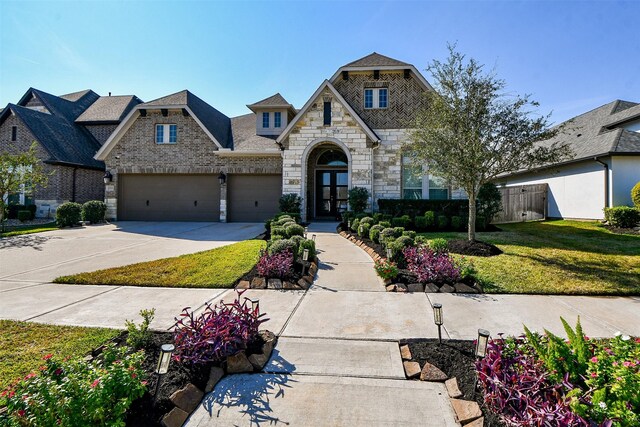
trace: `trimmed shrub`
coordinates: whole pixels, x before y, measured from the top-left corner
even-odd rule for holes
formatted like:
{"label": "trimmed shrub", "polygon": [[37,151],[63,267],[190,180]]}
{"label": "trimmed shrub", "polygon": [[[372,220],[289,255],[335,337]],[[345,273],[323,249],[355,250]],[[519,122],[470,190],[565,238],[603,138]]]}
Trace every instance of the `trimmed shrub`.
{"label": "trimmed shrub", "polygon": [[359,228],[360,220],[356,218],[351,221],[351,230],[355,232],[357,232],[358,228]]}
{"label": "trimmed shrub", "polygon": [[270,233],[271,231],[272,219],[267,219],[264,224],[266,233]]}
{"label": "trimmed shrub", "polygon": [[286,230],[284,227],[280,226],[272,226],[271,229],[271,237],[272,239],[279,238],[285,238],[287,237]]}
{"label": "trimmed shrub", "polygon": [[382,221],[390,221],[392,217],[391,215],[380,213],[375,213],[373,216],[375,223],[379,223]]}
{"label": "trimmed shrub", "polygon": [[285,229],[287,237],[291,238],[293,236],[303,236],[304,234],[304,227],[300,225],[294,223],[290,223],[292,224],[287,225]]}
{"label": "trimmed shrub", "polygon": [[293,193],[287,193],[289,194],[284,194],[280,197],[279,204],[280,210],[283,212],[290,212],[300,214],[300,210],[302,201],[301,197],[297,194]]}
{"label": "trimmed shrub", "polygon": [[296,252],[297,246],[296,242],[290,239],[281,239],[277,240],[273,240],[269,242],[267,250],[268,254],[271,255],[282,252],[288,251],[292,253],[292,254]]}
{"label": "trimmed shrub", "polygon": [[451,227],[455,230],[460,230],[462,227],[462,218],[459,216],[455,216],[451,217]]}
{"label": "trimmed shrub", "polygon": [[29,205],[12,204],[7,206],[7,219],[18,219],[18,212],[25,210],[30,212],[30,216],[29,220],[35,219],[35,215],[37,208],[37,206],[33,204]]}
{"label": "trimmed shrub", "polygon": [[96,200],[92,200],[87,202],[82,205],[82,217],[83,221],[89,221],[93,224],[100,223],[104,221],[105,215],[107,210],[107,206],[104,202]]}
{"label": "trimmed shrub", "polygon": [[81,221],[82,207],[80,204],[73,202],[67,202],[62,204],[57,208],[56,213],[56,219],[58,227],[75,226]]}
{"label": "trimmed shrub", "polygon": [[439,215],[438,217],[437,215],[437,227],[439,230],[443,230],[447,228],[449,225],[449,220],[447,216],[443,215]]}
{"label": "trimmed shrub", "polygon": [[426,229],[431,229],[435,228],[436,223],[435,221],[436,217],[434,211],[428,211],[424,214]]}
{"label": "trimmed shrub", "polygon": [[396,240],[395,231],[393,228],[384,228],[380,233],[379,239],[379,243],[385,245],[390,241]]}
{"label": "trimmed shrub", "polygon": [[634,185],[634,186],[631,191],[631,198],[636,208],[640,209],[640,182],[639,182]]}
{"label": "trimmed shrub", "polygon": [[391,222],[386,220],[384,221],[380,221],[379,224],[381,226],[384,228],[390,228],[391,226]]}
{"label": "trimmed shrub", "polygon": [[402,236],[407,236],[413,239],[417,236],[417,233],[414,231],[412,231],[408,230],[403,232]]}
{"label": "trimmed shrub", "polygon": [[283,215],[285,216],[281,216],[276,222],[277,225],[283,226],[288,223],[295,223],[295,220],[289,216],[287,215]]}
{"label": "trimmed shrub", "polygon": [[378,199],[379,211],[384,214],[389,214],[398,217],[404,215],[408,215],[412,218],[418,216],[427,211],[433,211],[437,214],[442,214],[449,217],[455,215],[461,216],[468,211],[468,200],[445,200],[423,199]]}
{"label": "trimmed shrub", "polygon": [[277,214],[276,214],[273,220],[277,220],[283,217],[288,217],[295,221],[296,222],[300,222],[301,217],[300,213],[290,212],[281,212]]}
{"label": "trimmed shrub", "polygon": [[367,206],[367,202],[369,197],[369,193],[367,189],[362,187],[353,187],[348,194],[348,200],[351,210],[357,214],[364,212]]}
{"label": "trimmed shrub", "polygon": [[17,214],[17,219],[21,222],[23,222],[31,220],[31,212],[27,210],[19,210]]}
{"label": "trimmed shrub", "polygon": [[415,237],[414,241],[416,245],[427,245],[428,247],[428,238],[425,236],[419,235]]}
{"label": "trimmed shrub", "polygon": [[368,216],[365,217],[361,219],[360,220],[360,224],[369,224],[370,226],[374,225],[375,222],[373,218]]}
{"label": "trimmed shrub", "polygon": [[400,217],[392,218],[391,223],[393,227],[401,227],[406,228],[410,227],[412,222],[410,217],[407,215],[405,215]]}
{"label": "trimmed shrub", "polygon": [[317,254],[316,251],[315,243],[313,240],[309,239],[304,239],[299,242],[298,251],[298,259],[302,259],[304,249],[308,249],[309,251],[309,259],[307,260],[311,261],[315,258]]}
{"label": "trimmed shrub", "polygon": [[369,239],[376,243],[380,243],[380,234],[383,229],[383,227],[379,225],[376,225],[372,226],[369,232]]}
{"label": "trimmed shrub", "polygon": [[403,251],[406,248],[411,247],[415,244],[413,239],[407,236],[401,236],[394,241],[389,244],[389,248],[391,249],[392,259],[396,264],[397,262],[398,267],[402,268],[406,267],[406,263]]}
{"label": "trimmed shrub", "polygon": [[606,220],[612,225],[616,227],[627,228],[633,228],[640,223],[640,209],[624,206],[616,206],[618,207],[605,208],[604,211]]}
{"label": "trimmed shrub", "polygon": [[358,230],[358,235],[361,237],[367,237],[369,236],[370,226],[371,228],[370,224],[366,223],[360,223]]}
{"label": "trimmed shrub", "polygon": [[404,227],[393,227],[394,233],[394,237],[397,238],[401,237],[404,231],[405,231]]}
{"label": "trimmed shrub", "polygon": [[427,220],[425,216],[416,216],[414,219],[415,226],[417,230],[426,230],[427,228]]}
{"label": "trimmed shrub", "polygon": [[437,238],[429,240],[428,241],[428,245],[431,250],[436,253],[444,253],[448,252],[448,247],[447,240],[443,238]]}

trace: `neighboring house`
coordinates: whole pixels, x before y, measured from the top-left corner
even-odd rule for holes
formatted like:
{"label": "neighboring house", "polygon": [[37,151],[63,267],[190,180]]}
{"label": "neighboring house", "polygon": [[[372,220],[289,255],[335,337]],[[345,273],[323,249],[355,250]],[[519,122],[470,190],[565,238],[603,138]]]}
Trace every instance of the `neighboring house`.
{"label": "neighboring house", "polygon": [[402,158],[400,148],[407,137],[407,127],[416,112],[425,102],[424,93],[432,88],[413,65],[374,53],[339,68],[330,79],[323,82],[299,111],[278,94],[247,106],[253,113],[233,118],[229,118],[187,90],[135,106],[94,157],[104,163],[113,180],[104,187],[109,218],[127,220],[262,221],[278,211],[278,199],[282,193],[297,193],[303,198],[302,215],[305,220],[317,218],[335,218],[347,208],[348,190],[354,186],[365,187],[370,193],[370,206],[375,209],[379,198],[440,198],[462,197],[422,167]]}
{"label": "neighboring house", "polygon": [[[33,195],[22,194],[2,195],[8,197],[10,203],[37,205],[36,216],[45,217],[53,215],[60,204],[69,201],[84,202],[90,200],[102,200],[104,196],[104,163],[93,158],[101,144],[100,135],[105,133],[104,126],[116,126],[122,118],[135,104],[141,101],[134,97],[128,97],[127,105],[122,105],[121,97],[101,97],[91,90],[87,90],[59,96],[52,95],[31,87],[17,104],[8,104],[0,114],[0,151],[12,153],[24,152],[35,142],[38,157],[43,161],[45,173],[50,174],[46,188],[36,188]],[[85,116],[91,119],[86,121],[81,120]]]}
{"label": "neighboring house", "polygon": [[566,121],[564,130],[548,142],[564,142],[568,144],[572,152],[570,160],[535,170],[526,171],[499,178],[496,183],[506,187],[534,184],[548,184],[547,209],[547,216],[553,218],[600,219],[604,218],[603,209],[610,206],[632,205],[630,194],[632,188],[640,179],[640,103],[617,100]]}

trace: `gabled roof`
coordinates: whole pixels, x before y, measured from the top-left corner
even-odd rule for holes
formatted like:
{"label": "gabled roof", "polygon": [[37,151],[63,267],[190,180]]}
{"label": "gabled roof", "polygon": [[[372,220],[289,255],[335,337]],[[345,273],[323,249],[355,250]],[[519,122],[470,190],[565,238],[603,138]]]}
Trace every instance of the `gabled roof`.
{"label": "gabled roof", "polygon": [[251,113],[231,118],[231,122],[233,146],[231,148],[236,152],[257,152],[268,153],[266,152],[280,153],[279,147],[276,143],[277,136],[262,136],[256,134],[256,114]]}
{"label": "gabled roof", "polygon": [[19,105],[9,104],[0,115],[0,124],[13,112],[25,125],[37,140],[50,155],[50,159],[44,159],[46,162],[88,167],[103,170],[104,166],[103,162],[98,161],[93,158],[94,153],[100,148],[100,144],[92,136],[88,131],[61,116],[39,112]]}
{"label": "gabled roof", "polygon": [[349,67],[353,68],[360,67],[367,67],[365,68],[380,66],[409,66],[410,64],[400,61],[374,52],[372,53],[352,62],[345,65],[342,67]]}
{"label": "gabled roof", "polygon": [[72,102],[78,101],[80,98],[93,91],[89,89],[85,90],[79,91],[67,94],[61,95],[59,97]]}
{"label": "gabled roof", "polygon": [[279,93],[276,94],[255,103],[247,105],[248,108],[255,113],[257,109],[264,108],[273,108],[280,107],[290,109],[294,113],[296,112],[295,108]]}
{"label": "gabled roof", "polygon": [[139,108],[151,107],[156,108],[182,108],[186,107],[191,110],[196,120],[202,123],[208,133],[213,137],[214,141],[222,148],[228,148],[231,144],[231,132],[230,119],[225,115],[189,91],[185,90],[141,104]]}
{"label": "gabled roof", "polygon": [[25,106],[32,96],[36,96],[42,103],[52,114],[63,117],[68,120],[73,121],[77,118],[92,104],[99,98],[99,95],[90,90],[74,93],[66,96],[73,96],[74,102],[45,92],[31,87],[20,100],[16,105]]}
{"label": "gabled roof", "polygon": [[90,123],[119,123],[129,112],[135,105],[142,103],[140,99],[134,95],[128,95],[124,96],[102,96],[97,100],[78,117],[75,121],[77,123],[89,124]]}
{"label": "gabled roof", "polygon": [[314,93],[305,104],[298,112],[298,113],[279,136],[276,140],[280,144],[289,134],[296,124],[308,110],[314,101],[322,92],[326,88],[328,88],[340,103],[346,108],[349,113],[357,122],[370,139],[376,142],[380,141],[380,139],[377,135],[362,119],[328,80],[325,80]]}

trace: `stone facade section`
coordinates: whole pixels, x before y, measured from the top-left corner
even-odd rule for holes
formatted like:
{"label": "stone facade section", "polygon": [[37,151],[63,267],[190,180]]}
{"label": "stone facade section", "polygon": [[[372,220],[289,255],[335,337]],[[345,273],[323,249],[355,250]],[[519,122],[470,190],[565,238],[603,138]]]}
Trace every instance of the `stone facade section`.
{"label": "stone facade section", "polygon": [[109,137],[117,127],[117,124],[102,124],[98,125],[86,125],[84,126],[94,137],[102,146],[106,142]]}
{"label": "stone facade section", "polygon": [[[191,116],[184,116],[181,111],[169,111],[167,117],[162,116],[161,111],[147,110],[146,117],[139,116],[110,152],[105,160],[106,167],[113,176],[113,181],[105,186],[105,201],[107,205],[107,219],[117,219],[118,174],[218,174],[222,171],[226,174],[282,174],[282,158],[270,156],[221,156],[217,146]],[[155,144],[155,124],[174,124],[178,125],[177,144]],[[221,189],[221,222],[226,219],[226,184]]]}
{"label": "stone facade section", "polygon": [[[338,91],[365,122],[373,129],[396,129],[408,127],[415,116],[415,112],[426,105],[425,90],[414,74],[410,74],[409,78],[405,78],[403,70],[393,71],[380,70],[379,79],[374,79],[373,71],[350,71],[348,80],[344,80],[340,75],[333,84]],[[379,88],[388,87],[388,107],[383,109],[364,109],[364,88]]]}
{"label": "stone facade section", "polygon": [[[380,137],[381,141],[379,146],[374,151],[374,197],[376,202],[379,199],[397,199],[402,197],[402,158],[401,149],[403,144],[408,138],[406,129],[375,129],[376,134]],[[377,202],[373,209],[378,210]]]}

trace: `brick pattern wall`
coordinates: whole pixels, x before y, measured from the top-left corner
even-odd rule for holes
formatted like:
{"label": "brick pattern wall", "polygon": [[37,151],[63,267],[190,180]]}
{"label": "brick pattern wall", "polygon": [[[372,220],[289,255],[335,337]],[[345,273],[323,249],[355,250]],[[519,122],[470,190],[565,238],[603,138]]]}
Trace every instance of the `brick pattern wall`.
{"label": "brick pattern wall", "polygon": [[[415,116],[415,111],[425,105],[424,88],[412,73],[409,78],[405,79],[402,71],[380,71],[379,79],[373,79],[373,71],[362,72],[349,72],[349,80],[343,80],[341,76],[335,81],[334,86],[350,105],[371,128],[378,129],[399,129],[406,128]],[[364,109],[364,87],[388,87],[388,108],[382,109]]]}
{"label": "brick pattern wall", "polygon": [[[117,202],[118,174],[144,173],[149,174],[220,174],[218,173],[277,174],[282,173],[282,157],[258,156],[219,156],[217,147],[192,117],[184,117],[181,111],[169,111],[168,116],[164,118],[159,111],[147,110],[146,117],[138,117],[105,159],[106,168],[113,174],[113,182],[105,185],[105,200],[108,207],[107,218],[117,219]],[[155,124],[167,124],[176,124],[178,128],[176,144],[155,144]],[[221,219],[226,218],[226,190],[221,192]]]}
{"label": "brick pattern wall", "polygon": [[109,137],[117,127],[117,124],[111,124],[109,125],[86,125],[84,126],[96,139],[101,145],[104,144]]}

